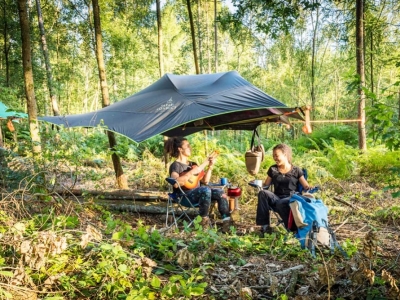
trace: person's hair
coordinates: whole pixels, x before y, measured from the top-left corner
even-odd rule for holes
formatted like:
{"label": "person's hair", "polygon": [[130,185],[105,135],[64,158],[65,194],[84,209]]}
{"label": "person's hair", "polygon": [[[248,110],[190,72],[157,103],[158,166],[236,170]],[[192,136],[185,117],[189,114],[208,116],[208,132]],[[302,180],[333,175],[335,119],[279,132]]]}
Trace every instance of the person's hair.
{"label": "person's hair", "polygon": [[179,152],[178,148],[182,147],[183,143],[183,141],[187,141],[188,140],[184,137],[171,137],[167,140],[165,141],[164,146],[164,151],[172,157],[176,158],[179,156]]}
{"label": "person's hair", "polygon": [[284,144],[277,144],[273,149],[273,151],[277,150],[281,150],[283,154],[287,157],[289,163],[292,164],[292,150],[288,145]]}

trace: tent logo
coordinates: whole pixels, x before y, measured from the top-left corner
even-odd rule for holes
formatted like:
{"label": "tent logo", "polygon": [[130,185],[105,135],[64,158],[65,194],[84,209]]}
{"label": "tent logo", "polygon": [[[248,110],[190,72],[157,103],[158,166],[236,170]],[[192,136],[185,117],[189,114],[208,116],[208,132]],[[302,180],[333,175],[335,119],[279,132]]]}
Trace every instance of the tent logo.
{"label": "tent logo", "polygon": [[157,107],[156,112],[163,111],[171,110],[175,110],[177,107],[177,105],[175,105],[174,106],[173,101],[171,97],[166,103],[162,105],[158,108]]}

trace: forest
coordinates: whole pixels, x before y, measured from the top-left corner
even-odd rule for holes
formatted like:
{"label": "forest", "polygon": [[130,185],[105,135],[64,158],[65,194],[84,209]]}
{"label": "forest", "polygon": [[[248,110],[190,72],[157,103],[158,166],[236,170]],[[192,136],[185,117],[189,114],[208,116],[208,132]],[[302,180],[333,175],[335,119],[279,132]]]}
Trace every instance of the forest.
{"label": "forest", "polygon": [[[6,108],[0,114],[0,299],[400,299],[400,49],[400,1],[345,1],[186,0],[89,1],[73,0],[18,1],[2,0],[1,5],[0,103]],[[213,150],[220,152],[212,176],[212,183],[226,177],[232,185],[242,188],[238,209],[232,212],[233,224],[227,234],[222,232],[218,212],[213,212],[212,226],[205,231],[198,216],[190,226],[186,220],[172,228],[166,227],[165,205],[170,185],[165,181],[171,159],[164,154],[164,137],[160,134],[139,143],[103,127],[87,128],[56,127],[39,119],[44,116],[62,116],[92,112],[111,105],[145,89],[165,74],[188,75],[210,74],[234,70],[256,87],[289,107],[310,107],[311,132],[304,132],[304,122],[293,119],[290,125],[268,122],[257,126],[266,155],[258,174],[252,175],[246,171],[244,154],[250,147],[251,131],[241,130],[204,131],[186,136],[192,147],[191,160],[200,162]],[[317,247],[315,255],[302,248],[294,235],[280,226],[275,226],[272,235],[260,236],[255,220],[258,193],[248,182],[265,178],[270,165],[274,164],[272,149],[278,143],[287,143],[293,150],[293,164],[307,169],[310,185],[320,187],[316,195],[329,207],[329,222],[343,251]]]}

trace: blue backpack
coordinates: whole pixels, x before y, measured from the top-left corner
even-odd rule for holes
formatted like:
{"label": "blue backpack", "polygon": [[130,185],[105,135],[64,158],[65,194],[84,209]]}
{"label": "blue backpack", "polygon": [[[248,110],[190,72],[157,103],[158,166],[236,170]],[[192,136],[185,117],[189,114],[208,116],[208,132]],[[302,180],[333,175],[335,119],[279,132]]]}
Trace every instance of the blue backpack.
{"label": "blue backpack", "polygon": [[337,247],[346,257],[346,254],[337,242],[335,234],[329,226],[328,219],[328,209],[320,199],[316,199],[310,195],[305,196],[297,194],[294,194],[290,200],[290,205],[294,220],[298,228],[296,235],[300,242],[302,248],[308,248],[311,252],[312,256],[315,257],[315,250],[317,245],[327,247],[329,247],[332,254]]}

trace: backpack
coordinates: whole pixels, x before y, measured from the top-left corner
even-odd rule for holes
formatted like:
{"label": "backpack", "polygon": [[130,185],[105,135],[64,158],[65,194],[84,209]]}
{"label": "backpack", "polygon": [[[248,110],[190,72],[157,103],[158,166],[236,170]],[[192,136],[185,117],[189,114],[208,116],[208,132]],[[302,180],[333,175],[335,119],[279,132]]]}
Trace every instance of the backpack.
{"label": "backpack", "polygon": [[315,199],[312,194],[307,193],[303,195],[296,194],[292,195],[289,203],[295,223],[298,228],[296,235],[300,242],[302,248],[308,248],[310,251],[313,257],[315,257],[315,252],[316,246],[321,246],[330,248],[332,254],[337,247],[341,251],[343,255],[347,257],[347,255],[343,250],[337,241],[335,234],[329,226],[328,219],[328,208],[323,203],[321,199]]}

